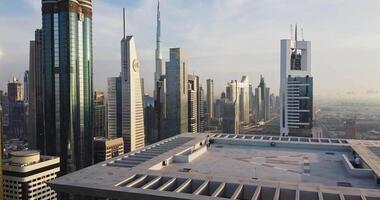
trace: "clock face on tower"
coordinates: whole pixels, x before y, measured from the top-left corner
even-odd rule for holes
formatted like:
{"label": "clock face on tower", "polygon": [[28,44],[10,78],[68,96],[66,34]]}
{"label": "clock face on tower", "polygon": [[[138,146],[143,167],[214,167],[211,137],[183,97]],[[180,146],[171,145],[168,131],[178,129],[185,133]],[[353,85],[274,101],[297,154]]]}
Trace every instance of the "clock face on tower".
{"label": "clock face on tower", "polygon": [[133,60],[133,65],[132,66],[134,71],[137,72],[139,70],[140,66],[140,64],[138,60],[136,59]]}

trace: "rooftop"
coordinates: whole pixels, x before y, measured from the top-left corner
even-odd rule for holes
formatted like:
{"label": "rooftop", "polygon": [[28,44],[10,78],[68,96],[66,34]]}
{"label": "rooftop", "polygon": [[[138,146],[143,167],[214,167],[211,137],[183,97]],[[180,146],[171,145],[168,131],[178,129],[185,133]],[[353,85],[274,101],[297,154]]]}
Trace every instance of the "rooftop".
{"label": "rooftop", "polygon": [[[208,148],[204,145],[208,133],[194,134],[187,133],[170,138],[144,148],[95,165],[54,180],[49,184],[58,191],[100,197],[146,199],[249,199],[305,199],[309,200],[318,199],[358,199],[369,200],[380,199],[380,185],[376,183],[380,173],[380,141],[347,140],[341,139],[317,139],[294,137],[262,136],[222,134],[210,134],[213,144]],[[359,169],[353,167],[351,163],[353,159],[353,150],[362,159],[363,167]]]}

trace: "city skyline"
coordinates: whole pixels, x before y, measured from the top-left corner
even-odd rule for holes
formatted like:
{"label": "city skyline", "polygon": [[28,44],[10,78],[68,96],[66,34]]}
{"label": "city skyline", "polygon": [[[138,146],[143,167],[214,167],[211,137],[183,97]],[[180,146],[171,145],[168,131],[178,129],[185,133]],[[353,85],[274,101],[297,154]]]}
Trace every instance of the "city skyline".
{"label": "city skyline", "polygon": [[[279,85],[279,40],[290,36],[290,24],[296,22],[305,29],[305,39],[313,41],[312,73],[318,81],[315,85],[315,95],[327,95],[333,93],[351,93],[361,91],[379,96],[376,86],[380,84],[377,76],[376,43],[378,27],[374,26],[379,20],[374,17],[378,2],[368,2],[358,5],[351,1],[347,2],[339,1],[304,3],[300,1],[292,1],[286,4],[259,1],[253,2],[243,0],[237,1],[214,1],[207,3],[196,1],[184,7],[184,1],[161,0],[162,42],[163,61],[168,61],[168,48],[173,47],[185,48],[189,56],[189,73],[200,74],[201,81],[204,85],[206,79],[211,78],[215,80],[215,97],[219,96],[225,85],[231,78],[236,79],[246,74],[256,86],[262,73],[272,91],[277,94]],[[158,1],[143,1],[117,1],[98,1],[94,2],[94,78],[94,90],[106,90],[106,78],[118,75],[120,60],[117,35],[123,29],[119,23],[107,23],[120,19],[120,8],[126,6],[131,33],[137,37],[138,49],[142,67],[141,74],[145,81],[146,91],[152,96],[155,65],[156,6]],[[33,39],[33,29],[40,27],[40,1],[25,0],[14,2],[0,3],[1,18],[0,23],[10,28],[0,34],[3,39],[0,43],[0,72],[0,88],[5,89],[7,81],[14,75],[21,80],[24,72],[28,67],[28,42]],[[367,81],[363,82],[356,75],[360,72]],[[190,19],[188,15],[196,10],[198,14]],[[25,26],[14,26],[21,21],[26,22]],[[26,13],[22,17],[14,16],[18,12]],[[16,13],[12,12],[16,7],[21,8]],[[256,12],[244,12],[252,8]],[[222,37],[225,42],[221,43],[217,42]],[[335,85],[328,85],[332,81],[336,81]],[[349,15],[356,9],[355,16]],[[265,12],[277,14],[269,16]],[[339,6],[339,13],[334,12]],[[361,26],[359,30],[352,28]],[[304,12],[294,12],[299,9]],[[26,20],[25,15],[30,16]]]}

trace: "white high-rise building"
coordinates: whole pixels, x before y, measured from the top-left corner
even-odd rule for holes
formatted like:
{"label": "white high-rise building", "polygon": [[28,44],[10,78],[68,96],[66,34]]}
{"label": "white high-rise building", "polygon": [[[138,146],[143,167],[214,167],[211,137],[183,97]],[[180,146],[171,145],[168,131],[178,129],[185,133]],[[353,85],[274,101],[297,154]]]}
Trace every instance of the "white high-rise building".
{"label": "white high-rise building", "polygon": [[3,177],[4,195],[4,199],[15,199],[19,200],[26,199],[44,199],[53,200],[57,199],[57,193],[46,184],[57,177],[60,171],[60,157],[44,156],[40,156],[39,151],[16,151],[10,153],[10,159],[6,160],[3,166]]}
{"label": "white high-rise building", "polygon": [[214,84],[213,79],[207,79],[206,84],[207,82],[207,110],[208,120],[212,119],[214,116]]}
{"label": "white high-rise building", "polygon": [[199,114],[198,109],[199,109],[198,104],[198,99],[199,81],[199,77],[195,75],[188,75],[188,123],[188,132],[190,132],[194,133],[199,132],[198,127],[198,112]]}
{"label": "white high-rise building", "polygon": [[255,89],[256,97],[255,103],[256,103],[255,107],[256,113],[256,122],[263,122],[263,123],[270,119],[270,89],[266,87],[266,85],[263,77],[261,75],[260,77],[260,82],[257,88]]}
{"label": "white high-rise building", "polygon": [[280,129],[281,135],[311,136],[311,131],[313,124],[313,80],[311,74],[311,41],[298,41],[297,36],[297,26],[296,24],[295,33],[295,38],[281,40],[281,77],[280,96],[281,100],[280,119]]}
{"label": "white high-rise building", "polygon": [[250,123],[249,122],[249,100],[250,102],[249,93],[249,83],[248,76],[243,76],[241,82],[238,83],[238,86],[240,90],[239,104],[240,116],[240,122],[246,124]]}
{"label": "white high-rise building", "polygon": [[126,36],[125,31],[125,10],[123,10],[124,20],[124,33],[123,38],[121,41],[121,64],[122,68],[121,71],[122,105],[122,135],[124,142],[124,150],[128,152],[145,146],[144,119],[143,112],[142,92],[142,88],[140,76],[140,64],[137,58],[137,55],[135,47],[134,36]]}

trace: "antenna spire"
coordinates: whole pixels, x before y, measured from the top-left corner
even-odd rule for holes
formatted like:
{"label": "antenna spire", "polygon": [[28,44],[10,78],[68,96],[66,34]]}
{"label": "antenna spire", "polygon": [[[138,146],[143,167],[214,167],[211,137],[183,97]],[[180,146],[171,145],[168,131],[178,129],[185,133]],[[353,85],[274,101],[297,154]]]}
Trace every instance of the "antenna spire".
{"label": "antenna spire", "polygon": [[127,37],[126,36],[126,15],[125,8],[123,8],[123,38]]}
{"label": "antenna spire", "polygon": [[295,41],[297,41],[297,32],[298,34],[297,27],[297,22],[295,25]]}
{"label": "antenna spire", "polygon": [[302,41],[304,41],[304,37],[303,28],[301,28],[301,33]]}
{"label": "antenna spire", "polygon": [[161,59],[162,58],[161,53],[161,27],[160,10],[160,1],[158,0],[157,9],[157,19],[156,40],[156,57],[157,55],[156,60],[157,58]]}
{"label": "antenna spire", "polygon": [[290,27],[291,31],[291,38],[289,39],[293,40],[293,25],[291,23]]}

